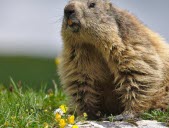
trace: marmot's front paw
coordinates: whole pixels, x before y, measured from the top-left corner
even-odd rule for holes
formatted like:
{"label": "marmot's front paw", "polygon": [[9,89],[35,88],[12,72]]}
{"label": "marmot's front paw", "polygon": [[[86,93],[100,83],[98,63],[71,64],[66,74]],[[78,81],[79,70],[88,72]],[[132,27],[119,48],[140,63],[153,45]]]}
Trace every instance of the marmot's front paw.
{"label": "marmot's front paw", "polygon": [[132,113],[134,112],[130,112],[126,111],[128,112],[123,112],[122,114],[118,115],[113,118],[114,121],[120,121],[125,120],[123,121],[128,120],[132,120],[130,119],[134,120],[137,119],[136,114]]}

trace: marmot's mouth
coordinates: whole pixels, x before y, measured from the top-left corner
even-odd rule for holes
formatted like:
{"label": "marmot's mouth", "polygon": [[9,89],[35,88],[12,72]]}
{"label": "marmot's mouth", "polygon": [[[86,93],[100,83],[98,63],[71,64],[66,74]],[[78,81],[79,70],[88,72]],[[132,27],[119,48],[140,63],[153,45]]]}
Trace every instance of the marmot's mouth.
{"label": "marmot's mouth", "polygon": [[68,19],[67,22],[67,26],[70,30],[71,29],[72,32],[79,32],[80,28],[80,21],[78,19],[74,18],[72,19]]}

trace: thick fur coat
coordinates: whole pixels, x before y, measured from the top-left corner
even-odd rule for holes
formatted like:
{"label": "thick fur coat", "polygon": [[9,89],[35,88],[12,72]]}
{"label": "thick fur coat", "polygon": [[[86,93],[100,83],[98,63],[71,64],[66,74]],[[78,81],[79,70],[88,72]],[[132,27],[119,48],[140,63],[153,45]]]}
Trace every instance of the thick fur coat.
{"label": "thick fur coat", "polygon": [[[102,117],[104,115],[111,115],[109,114],[117,115],[121,114],[122,119],[132,118],[149,109],[165,109],[168,107],[169,99],[169,45],[158,35],[145,26],[134,16],[125,10],[120,9],[111,4],[109,1],[103,0],[71,0],[65,8],[65,14],[62,27],[63,48],[62,59],[59,69],[60,78],[64,88],[67,93],[72,99],[70,103],[76,106],[78,114],[85,112],[89,115],[89,119],[94,119]],[[72,24],[67,21],[72,20]]]}

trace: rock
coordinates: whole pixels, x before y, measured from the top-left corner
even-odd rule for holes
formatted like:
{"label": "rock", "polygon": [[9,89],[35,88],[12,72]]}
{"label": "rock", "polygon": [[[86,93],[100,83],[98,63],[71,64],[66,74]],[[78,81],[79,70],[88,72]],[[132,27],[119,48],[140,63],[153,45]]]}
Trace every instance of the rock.
{"label": "rock", "polygon": [[[80,127],[78,128],[169,128],[164,124],[166,123],[163,123],[155,121],[146,120],[142,120],[140,121],[139,121],[131,123],[125,122],[124,121],[118,122],[120,121],[116,122],[111,122],[107,121],[99,122],[92,121],[82,122],[84,123],[80,122],[76,124]],[[70,126],[68,126],[68,128],[72,127]]]}

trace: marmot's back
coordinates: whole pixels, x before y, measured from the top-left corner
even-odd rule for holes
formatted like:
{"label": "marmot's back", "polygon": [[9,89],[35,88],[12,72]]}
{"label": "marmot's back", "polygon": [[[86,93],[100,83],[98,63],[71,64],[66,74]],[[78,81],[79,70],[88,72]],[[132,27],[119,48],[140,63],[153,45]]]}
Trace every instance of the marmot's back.
{"label": "marmot's back", "polygon": [[142,112],[154,108],[166,109],[168,107],[169,99],[169,86],[168,88],[169,76],[168,72],[169,66],[169,51],[168,44],[163,41],[161,37],[156,34],[143,25],[136,17],[126,11],[125,11],[113,6],[110,2],[103,0],[90,1],[86,0],[71,0],[66,6],[64,10],[64,16],[62,28],[62,36],[64,44],[62,59],[59,70],[61,81],[68,95],[72,97],[73,104],[77,105],[77,109],[78,115],[86,111],[91,119],[99,118],[103,116],[112,114],[116,115],[122,113],[116,117],[117,120],[132,118],[137,116]]}

